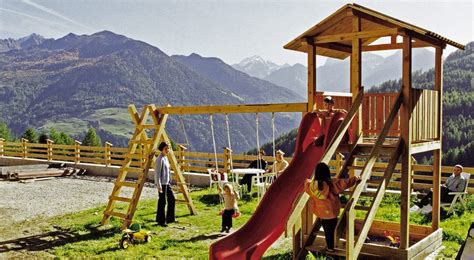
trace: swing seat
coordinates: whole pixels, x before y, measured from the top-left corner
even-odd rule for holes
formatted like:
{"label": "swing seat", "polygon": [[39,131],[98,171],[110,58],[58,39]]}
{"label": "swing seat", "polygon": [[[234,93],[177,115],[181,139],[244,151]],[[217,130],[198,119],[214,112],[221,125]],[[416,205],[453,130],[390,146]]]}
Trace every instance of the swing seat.
{"label": "swing seat", "polygon": [[[232,218],[236,218],[240,217],[241,213],[240,215],[240,211],[236,210],[232,216]],[[224,210],[220,210],[219,215],[220,215],[222,216],[224,212]]]}

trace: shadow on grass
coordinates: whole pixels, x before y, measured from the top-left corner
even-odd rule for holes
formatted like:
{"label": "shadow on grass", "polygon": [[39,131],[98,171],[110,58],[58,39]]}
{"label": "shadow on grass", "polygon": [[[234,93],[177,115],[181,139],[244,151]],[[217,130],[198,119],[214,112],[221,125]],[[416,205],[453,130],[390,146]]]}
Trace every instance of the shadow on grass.
{"label": "shadow on grass", "polygon": [[55,247],[62,246],[66,244],[80,241],[93,240],[99,237],[110,237],[120,232],[120,227],[115,227],[103,230],[98,228],[101,226],[94,224],[89,224],[84,227],[89,231],[85,234],[79,234],[77,231],[73,231],[59,227],[55,227],[57,230],[36,235],[10,240],[0,241],[0,253],[12,251],[20,251],[24,250],[29,251],[43,251]]}

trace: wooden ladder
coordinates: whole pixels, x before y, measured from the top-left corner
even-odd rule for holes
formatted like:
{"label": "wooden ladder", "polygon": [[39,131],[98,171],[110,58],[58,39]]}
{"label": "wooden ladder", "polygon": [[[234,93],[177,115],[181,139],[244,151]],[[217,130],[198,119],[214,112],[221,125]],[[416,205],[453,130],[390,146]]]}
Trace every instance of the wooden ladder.
{"label": "wooden ladder", "polygon": [[[345,249],[337,248],[339,252],[344,251],[347,259],[357,259],[359,254],[366,239],[376,213],[403,149],[401,140],[399,139],[395,142],[387,143],[386,138],[402,103],[402,95],[400,93],[375,143],[363,143],[363,139],[362,134],[354,144],[344,164],[337,177],[340,178],[346,178],[350,170],[361,170],[361,180],[352,191],[346,192],[350,197],[348,201],[344,206],[344,210],[337,223],[335,239],[337,247],[341,237],[345,234]],[[320,220],[316,219],[310,234],[304,242],[305,249],[312,251],[316,248],[313,244],[317,233],[321,226]],[[355,210],[367,211],[357,238],[355,236]],[[377,159],[389,159],[387,167],[382,169],[374,167]],[[369,206],[361,205],[356,205],[360,197],[364,197],[372,199]],[[383,171],[384,175],[381,179],[375,180],[370,178],[373,171]],[[369,192],[365,190],[366,184],[376,185],[376,192]],[[353,165],[357,158],[364,158],[365,162],[363,166]],[[305,254],[300,254],[297,258],[301,258]]]}
{"label": "wooden ladder", "polygon": [[[329,163],[329,162],[339,146],[344,136],[356,114],[359,110],[361,106],[364,94],[363,88],[361,88],[358,95],[354,101],[347,115],[339,127],[336,133],[327,147],[325,152],[321,158],[320,162]],[[285,233],[289,234],[295,226],[294,232],[297,233],[295,225],[300,217],[305,206],[306,206],[309,199],[309,195],[304,191],[300,196],[295,202],[293,206],[292,211],[286,222],[286,229]],[[298,249],[298,252],[294,252],[294,259],[299,259],[304,257],[307,253],[306,249],[306,245],[311,244],[316,236],[312,237],[313,232],[306,238],[302,241],[302,247]],[[320,227],[321,223],[319,219],[316,219],[312,229],[317,231]],[[317,225],[319,227],[316,229]]]}
{"label": "wooden ladder", "polygon": [[[155,158],[155,153],[158,143],[162,141],[169,143],[171,142],[165,131],[165,127],[168,115],[159,113],[156,109],[155,105],[145,105],[140,116],[133,104],[127,107],[135,127],[135,131],[129,143],[129,148],[124,160],[110,197],[101,222],[104,225],[108,223],[110,217],[116,217],[123,220],[122,229],[128,228],[132,221],[143,187],[148,175],[149,170],[153,165]],[[186,184],[177,160],[171,148],[168,157],[173,171],[174,171],[173,177],[179,188],[180,193],[184,195],[184,199],[176,200],[179,203],[186,203],[192,215],[198,214],[193,204]],[[120,212],[114,207],[116,202],[128,203],[128,207],[126,213]],[[134,194],[131,198],[120,195],[123,187],[131,188]],[[137,174],[137,181],[132,181],[126,180],[128,172]],[[146,123],[151,116],[153,123]]]}

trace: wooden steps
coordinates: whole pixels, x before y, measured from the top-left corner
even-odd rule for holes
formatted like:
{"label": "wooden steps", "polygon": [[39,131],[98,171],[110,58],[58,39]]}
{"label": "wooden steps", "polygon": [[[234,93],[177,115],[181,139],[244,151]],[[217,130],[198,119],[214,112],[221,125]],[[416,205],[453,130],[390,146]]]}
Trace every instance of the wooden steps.
{"label": "wooden steps", "polygon": [[[112,193],[109,197],[109,201],[103,216],[101,224],[107,224],[110,217],[117,217],[123,220],[122,229],[128,228],[131,223],[149,171],[153,164],[158,143],[162,141],[169,143],[171,142],[164,130],[168,115],[164,114],[159,116],[154,105],[146,105],[140,116],[134,106],[130,104],[129,111],[135,126],[135,131],[129,143],[129,148],[114,186]],[[174,172],[173,176],[179,188],[179,192],[184,196],[184,199],[178,199],[177,202],[186,204],[193,215],[197,214],[182,173],[171,148],[168,157],[171,167]],[[114,211],[116,202],[121,202],[128,203],[127,214]],[[133,188],[133,196],[130,198],[120,196],[120,192],[123,187]],[[138,175],[136,182],[126,181],[127,173],[133,173]],[[156,124],[145,124],[149,115]],[[140,167],[132,167],[132,159],[134,164],[140,159]],[[149,129],[153,137],[148,137],[148,132],[143,129]]]}

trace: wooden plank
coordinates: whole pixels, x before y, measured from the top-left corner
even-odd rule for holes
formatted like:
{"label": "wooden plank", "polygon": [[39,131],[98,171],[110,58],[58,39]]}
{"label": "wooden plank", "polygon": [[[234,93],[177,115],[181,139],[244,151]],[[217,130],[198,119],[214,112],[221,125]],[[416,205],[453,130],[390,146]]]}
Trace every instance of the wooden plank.
{"label": "wooden plank", "polygon": [[116,182],[117,187],[118,186],[122,186],[126,187],[135,188],[138,186],[138,183],[125,181],[120,181],[122,182]]}
{"label": "wooden plank", "polygon": [[109,197],[109,199],[117,201],[125,202],[129,203],[133,200],[131,198],[121,197],[116,196],[113,196]]}
{"label": "wooden plank", "polygon": [[253,104],[231,105],[200,106],[167,107],[159,107],[157,108],[160,113],[167,114],[216,114],[220,113],[224,114],[239,113],[259,113],[282,112],[307,112],[308,103],[283,103],[281,104]]}
{"label": "wooden plank", "polygon": [[410,148],[410,152],[411,154],[415,154],[425,152],[434,150],[442,148],[441,147],[441,141],[437,141],[430,141],[418,143],[413,143]]}
{"label": "wooden plank", "polygon": [[48,144],[34,143],[26,143],[26,145],[25,143],[26,147],[37,148],[47,148],[48,146]]}
{"label": "wooden plank", "polygon": [[310,112],[316,109],[315,104],[314,96],[316,92],[316,47],[311,40],[307,46],[308,64],[307,68],[308,72],[307,85],[307,101],[308,99],[307,108],[306,112]]}
{"label": "wooden plank", "polygon": [[400,200],[401,202],[401,215],[400,248],[405,249],[409,248],[409,212],[411,188],[411,180],[410,176],[412,171],[411,166],[411,155],[410,151],[412,134],[411,123],[412,108],[411,106],[412,102],[411,91],[411,78],[412,60],[411,37],[403,36],[403,50],[402,57],[403,55],[402,74],[402,84],[403,104],[401,108],[401,136],[403,141],[404,151],[401,158],[402,167],[401,194]]}
{"label": "wooden plank", "polygon": [[[402,43],[390,43],[388,44],[381,44],[364,46],[362,47],[362,51],[365,52],[378,51],[395,50],[404,48]],[[429,47],[433,46],[424,42],[413,42],[412,46],[414,47],[412,48],[419,48]]]}
{"label": "wooden plank", "polygon": [[105,213],[108,214],[110,216],[112,216],[117,217],[122,219],[126,219],[127,215],[123,213],[115,212],[112,211],[112,212]]}
{"label": "wooden plank", "polygon": [[[317,36],[313,39],[315,43],[323,43],[336,42],[351,41],[354,39],[358,39],[358,40],[367,38],[380,37],[389,36],[398,34],[398,29],[396,28],[390,28],[386,29],[369,31],[361,31],[349,33],[344,33],[325,36]],[[352,45],[353,47],[354,49],[354,45]]]}
{"label": "wooden plank", "polygon": [[[408,257],[409,259],[413,259],[419,254],[424,252],[426,248],[429,248],[431,244],[435,244],[437,248],[440,243],[437,244],[436,242],[441,242],[442,240],[442,229],[438,229],[413,245],[408,249]],[[428,254],[433,251],[429,252]]]}

